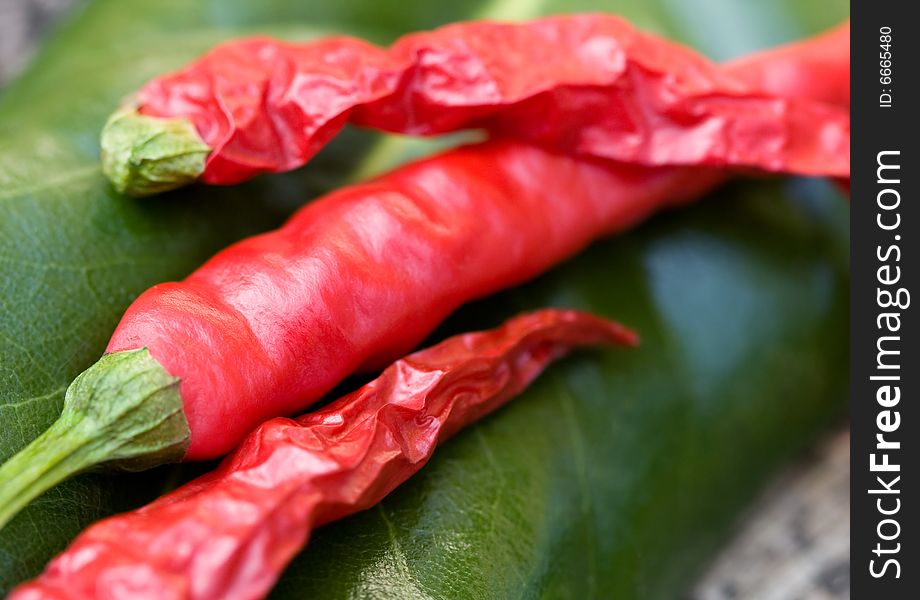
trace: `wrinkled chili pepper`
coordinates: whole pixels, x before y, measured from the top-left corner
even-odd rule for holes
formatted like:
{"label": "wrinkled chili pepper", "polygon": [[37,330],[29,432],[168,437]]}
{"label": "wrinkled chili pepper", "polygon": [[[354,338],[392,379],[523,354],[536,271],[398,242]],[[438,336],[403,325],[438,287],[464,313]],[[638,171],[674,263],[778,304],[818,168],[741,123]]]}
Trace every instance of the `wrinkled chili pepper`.
{"label": "wrinkled chili pepper", "polygon": [[104,598],[165,599],[259,598],[266,594],[290,559],[306,544],[312,528],[371,507],[426,464],[438,444],[516,396],[552,362],[576,347],[604,343],[634,345],[635,334],[617,324],[577,311],[548,309],[522,315],[491,331],[459,335],[393,363],[377,379],[323,409],[294,420],[277,418],[260,425],[217,469],[141,509],[102,521],[88,529],[35,580],[20,587],[11,597],[16,600]]}
{"label": "wrinkled chili pepper", "polygon": [[[559,151],[648,165],[736,166],[813,175],[847,176],[849,167],[849,116],[846,110],[800,96],[778,95],[730,74],[689,49],[640,31],[616,16],[595,14],[551,17],[524,23],[469,22],[402,37],[386,50],[346,36],[295,44],[262,37],[224,43],[179,72],[155,79],[138,91],[133,106],[112,118],[103,135],[104,168],[118,189],[135,194],[155,193],[199,178],[209,184],[237,183],[261,172],[289,170],[303,165],[348,122],[392,132],[429,135],[465,128],[484,128],[496,137],[512,137]],[[812,73],[811,87],[827,88],[821,74]],[[790,48],[792,60],[801,52]],[[767,73],[758,79],[770,84]]]}
{"label": "wrinkled chili pepper", "polygon": [[[696,198],[728,176],[725,171],[701,168],[651,168],[557,154],[523,143],[496,141],[448,152],[401,168],[374,181],[338,191],[301,209],[282,229],[243,241],[220,253],[183,282],[153,286],[129,308],[101,360],[77,378],[69,388],[60,420],[0,468],[0,527],[35,496],[72,474],[102,463],[137,469],[175,460],[213,458],[229,451],[254,427],[270,417],[299,413],[355,369],[380,367],[405,354],[460,304],[527,280],[583,248],[594,238],[625,229],[662,207]],[[839,97],[840,92],[805,84],[802,92],[808,97]],[[827,66],[821,60],[805,61],[799,73]],[[831,86],[844,80],[822,73]],[[757,60],[770,62],[768,52]],[[791,86],[784,95],[797,95]]]}

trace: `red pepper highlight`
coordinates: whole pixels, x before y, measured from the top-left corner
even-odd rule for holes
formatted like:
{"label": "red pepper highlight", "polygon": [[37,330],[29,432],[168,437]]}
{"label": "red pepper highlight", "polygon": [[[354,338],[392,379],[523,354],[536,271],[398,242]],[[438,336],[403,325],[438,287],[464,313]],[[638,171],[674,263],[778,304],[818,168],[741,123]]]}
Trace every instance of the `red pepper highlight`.
{"label": "red pepper highlight", "polygon": [[618,324],[577,311],[549,309],[522,315],[491,331],[459,335],[393,363],[377,379],[323,409],[294,420],[277,418],[260,426],[215,470],[141,509],[102,521],[87,530],[36,579],[13,592],[12,600],[104,598],[114,596],[156,600],[170,599],[259,598],[266,594],[290,559],[306,544],[312,528],[371,507],[426,464],[438,444],[519,394],[552,362],[577,347],[602,343],[635,345],[636,335]]}
{"label": "red pepper highlight", "polygon": [[[181,71],[155,79],[141,89],[136,98],[139,113],[155,117],[189,119],[210,150],[200,179],[211,184],[234,184],[261,172],[289,170],[303,165],[348,122],[391,132],[431,135],[467,128],[484,128],[496,137],[512,137],[558,151],[648,165],[738,166],[811,175],[849,176],[849,116],[847,110],[795,94],[774,93],[789,88],[779,64],[754,76],[760,87],[735,69],[731,74],[690,49],[632,28],[625,20],[605,14],[550,17],[523,23],[469,22],[402,37],[386,50],[347,36],[291,44],[268,38],[250,38],[222,44]],[[812,81],[792,81],[792,89],[805,84],[820,92],[828,87],[827,74],[811,72]],[[794,64],[801,50],[789,48],[787,64]],[[757,56],[748,63],[764,64]]]}

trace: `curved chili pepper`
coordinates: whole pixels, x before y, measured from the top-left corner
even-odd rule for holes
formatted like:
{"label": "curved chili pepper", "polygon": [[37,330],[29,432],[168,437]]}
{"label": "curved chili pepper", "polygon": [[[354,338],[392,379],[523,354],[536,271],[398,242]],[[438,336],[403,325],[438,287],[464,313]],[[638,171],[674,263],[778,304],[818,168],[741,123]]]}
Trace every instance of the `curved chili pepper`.
{"label": "curved chili pepper", "polygon": [[277,418],[260,426],[215,470],[141,509],[102,521],[86,530],[37,579],[18,588],[10,597],[16,600],[109,598],[115,595],[155,599],[259,598],[265,595],[291,558],[306,544],[312,528],[371,507],[424,466],[438,444],[519,394],[553,361],[576,347],[603,343],[635,345],[636,335],[619,325],[578,311],[549,309],[522,315],[491,331],[459,335],[393,363],[377,379],[323,409],[294,420]]}
{"label": "curved chili pepper", "polygon": [[[136,94],[135,105],[116,114],[103,133],[103,156],[106,172],[119,190],[140,195],[162,191],[200,177],[206,183],[232,184],[261,173],[289,170],[303,165],[348,122],[392,132],[428,135],[468,128],[484,128],[494,135],[528,141],[555,150],[646,165],[738,166],[813,175],[846,176],[849,171],[849,116],[847,110],[801,97],[778,96],[728,73],[691,50],[637,30],[618,17],[594,14],[551,17],[524,23],[470,22],[405,36],[385,50],[354,38],[338,37],[297,44],[265,38],[250,38],[222,44],[183,70],[151,81]],[[819,79],[810,84],[822,89],[828,85]]]}
{"label": "curved chili pepper", "polygon": [[[338,191],[301,209],[282,229],[243,241],[220,253],[183,282],[155,285],[130,306],[101,360],[77,378],[69,388],[60,420],[0,468],[0,527],[38,494],[70,475],[95,465],[113,463],[136,469],[178,460],[212,458],[230,451],[254,427],[271,417],[299,413],[355,369],[379,367],[406,353],[460,304],[527,280],[580,250],[595,238],[627,228],[662,207],[696,198],[727,177],[725,171],[701,168],[652,168],[555,154],[523,143],[496,140],[479,146],[458,149],[401,168],[377,180]],[[811,95],[835,95],[808,85],[802,92]]]}

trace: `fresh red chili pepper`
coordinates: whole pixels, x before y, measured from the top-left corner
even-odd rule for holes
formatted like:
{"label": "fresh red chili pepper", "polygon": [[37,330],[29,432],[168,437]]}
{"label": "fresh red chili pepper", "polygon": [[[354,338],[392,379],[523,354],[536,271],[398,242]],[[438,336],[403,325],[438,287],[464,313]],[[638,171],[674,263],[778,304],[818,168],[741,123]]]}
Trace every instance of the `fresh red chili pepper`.
{"label": "fresh red chili pepper", "polygon": [[424,466],[438,444],[516,396],[552,362],[576,347],[604,343],[634,345],[635,335],[620,325],[578,311],[547,309],[516,317],[495,330],[456,336],[391,364],[377,379],[323,409],[294,420],[277,418],[260,426],[215,470],[141,509],[102,521],[88,529],[35,580],[18,588],[10,597],[16,600],[105,598],[162,599],[259,598],[266,594],[290,559],[306,544],[312,528],[371,507]]}
{"label": "fresh red chili pepper", "polygon": [[127,310],[106,348],[111,354],[146,347],[169,373],[181,378],[180,389],[192,435],[187,458],[210,459],[230,451],[247,432],[269,417],[297,413],[352,372],[379,368],[412,349],[444,318],[463,303],[528,280],[582,249],[596,237],[627,228],[662,206],[695,197],[723,177],[714,171],[660,171],[623,165],[615,169],[514,142],[497,141],[453,150],[406,166],[370,182],[345,188],[301,209],[282,229],[241,241],[216,255],[182,282],[158,284],[141,295]]}
{"label": "fresh red chili pepper", "polygon": [[[70,385],[61,418],[45,433],[0,468],[0,527],[35,496],[69,475],[94,465],[114,462],[134,469],[176,460],[212,458],[230,451],[251,429],[270,417],[299,413],[355,369],[381,367],[410,350],[448,314],[463,303],[529,279],[576,252],[596,238],[629,227],[661,207],[696,198],[726,177],[726,171],[702,168],[652,168],[558,154],[523,143],[499,140],[453,151],[406,166],[376,180],[339,191],[300,210],[282,229],[240,242],[216,256],[183,282],[153,286],[128,309],[103,358]],[[819,96],[838,94],[807,85],[802,93]],[[829,85],[839,85],[840,77],[828,77]]]}
{"label": "fresh red chili pepper", "polygon": [[[849,171],[849,116],[846,110],[806,98],[777,95],[730,74],[689,49],[640,31],[616,16],[595,14],[551,17],[524,23],[470,22],[403,37],[386,50],[354,38],[338,37],[297,44],[266,38],[250,38],[223,44],[181,71],[155,79],[137,92],[136,106],[115,115],[103,135],[105,169],[117,187],[137,194],[154,193],[198,177],[211,184],[237,183],[261,172],[289,170],[303,165],[348,122],[387,131],[428,135],[468,128],[484,128],[497,137],[512,137],[559,151],[648,165],[738,166],[814,175],[847,176]],[[813,72],[811,85],[822,90],[828,84]],[[799,50],[789,49],[793,61]]]}

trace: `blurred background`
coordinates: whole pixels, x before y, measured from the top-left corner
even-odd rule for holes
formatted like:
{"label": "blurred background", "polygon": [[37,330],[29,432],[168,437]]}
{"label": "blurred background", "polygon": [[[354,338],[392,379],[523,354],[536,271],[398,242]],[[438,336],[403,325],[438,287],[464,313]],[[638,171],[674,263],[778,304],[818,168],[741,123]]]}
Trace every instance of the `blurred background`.
{"label": "blurred background", "polygon": [[[849,597],[849,430],[844,428],[829,436],[797,464],[789,467],[769,484],[760,497],[748,510],[732,540],[726,545],[685,600],[728,600],[736,598],[762,600],[837,600]],[[0,89],[26,66],[42,39],[78,0],[0,0]]]}

